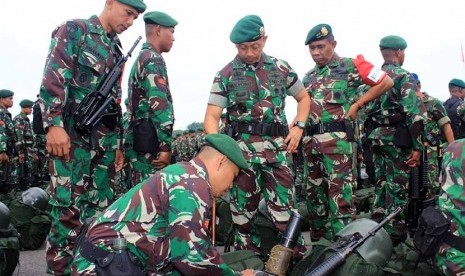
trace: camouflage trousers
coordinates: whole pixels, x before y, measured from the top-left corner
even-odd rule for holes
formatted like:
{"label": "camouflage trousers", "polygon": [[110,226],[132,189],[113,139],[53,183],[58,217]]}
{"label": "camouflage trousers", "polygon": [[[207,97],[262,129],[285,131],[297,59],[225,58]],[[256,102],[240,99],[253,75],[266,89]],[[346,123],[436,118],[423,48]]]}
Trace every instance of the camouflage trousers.
{"label": "camouflage trousers", "polygon": [[36,138],[35,143],[37,148],[37,152],[38,160],[36,163],[36,173],[37,179],[40,184],[38,185],[42,188],[43,186],[44,190],[48,185],[49,173],[48,159],[49,161],[48,155],[46,151],[46,135],[37,135]]}
{"label": "camouflage trousers", "polygon": [[316,241],[323,237],[329,240],[333,240],[334,236],[338,232],[355,218],[356,212],[353,195],[353,189],[356,185],[355,168],[352,154],[317,154],[305,152],[305,157],[308,170],[307,187],[307,207],[309,214],[312,241]]}
{"label": "camouflage trousers", "polygon": [[[395,146],[385,145],[383,146],[373,146],[373,153],[375,165],[375,172],[377,180],[375,187],[375,195],[372,218],[375,220],[379,220],[399,207],[405,207],[408,200],[408,192],[410,176],[410,169],[405,163],[412,149],[405,149]],[[405,214],[402,212],[388,223],[384,227],[393,239],[394,243],[405,239],[406,235]]]}
{"label": "camouflage trousers", "polygon": [[[252,250],[259,253],[260,241],[259,233],[253,223],[262,195],[266,203],[267,208],[274,226],[282,234],[285,230],[288,222],[290,218],[291,212],[298,212],[295,208],[295,190],[292,181],[292,174],[287,160],[280,163],[266,163],[262,164],[254,163],[250,163],[250,169],[241,171],[235,181],[230,193],[231,212],[234,225],[235,237],[235,246],[236,250]],[[298,244],[294,250],[294,257],[301,257],[306,251],[303,236],[300,235]]]}
{"label": "camouflage trousers", "polygon": [[441,168],[439,168],[438,159],[438,148],[439,147],[436,146],[432,147],[427,147],[428,169],[428,176],[429,182],[431,186],[434,191],[434,194],[439,194],[440,187],[439,176]]}
{"label": "camouflage trousers", "polygon": [[47,241],[46,257],[47,265],[47,273],[55,275],[69,275],[71,267],[76,239],[80,232],[82,226],[88,218],[94,217],[114,201],[113,192],[115,173],[115,151],[89,151],[72,145],[70,153],[70,160],[66,162],[60,158],[51,158],[49,165],[51,179],[50,184],[50,197],[52,225]]}
{"label": "camouflage trousers", "polygon": [[154,174],[157,170],[152,163],[157,157],[157,155],[148,153],[144,154],[142,153],[138,153],[133,150],[128,150],[128,156],[130,159],[130,164],[132,171],[132,182],[134,186],[141,182],[147,179]]}
{"label": "camouflage trousers", "polygon": [[442,245],[440,250],[436,256],[436,265],[441,271],[445,275],[465,275],[465,252],[460,251],[445,244]]}

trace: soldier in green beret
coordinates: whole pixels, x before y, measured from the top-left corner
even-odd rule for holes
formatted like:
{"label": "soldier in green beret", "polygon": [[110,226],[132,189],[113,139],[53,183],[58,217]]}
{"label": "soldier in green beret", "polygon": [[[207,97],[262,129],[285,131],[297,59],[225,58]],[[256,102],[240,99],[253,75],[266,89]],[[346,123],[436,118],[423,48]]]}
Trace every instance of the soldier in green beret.
{"label": "soldier in green beret", "polygon": [[[168,14],[158,11],[145,13],[144,18],[147,41],[143,45],[138,57],[135,61],[130,73],[128,88],[128,96],[131,100],[132,115],[128,131],[125,135],[125,149],[133,171],[133,183],[137,183],[149,177],[159,170],[171,163],[171,157],[172,135],[174,120],[173,104],[165,61],[162,54],[170,51],[173,45],[175,26],[179,23]],[[149,132],[144,131],[144,126],[148,126]]]}
{"label": "soldier in green beret", "polygon": [[[363,56],[359,55],[355,58],[340,57],[335,51],[337,43],[334,37],[331,26],[327,24],[318,24],[309,30],[305,41],[315,65],[303,78],[303,83],[311,99],[311,108],[306,129],[306,134],[303,139],[303,145],[308,175],[307,182],[307,204],[310,216],[312,240],[318,240],[323,237],[332,241],[336,234],[355,217],[356,211],[353,200],[353,187],[356,187],[357,174],[356,170],[357,156],[357,145],[360,141],[356,131],[358,127],[355,122],[358,110],[372,100],[386,92],[393,84],[392,80],[378,67],[365,60]],[[364,84],[370,88],[359,96],[357,89]]]}
{"label": "soldier in green beret", "polygon": [[[104,122],[98,124],[93,130],[91,135],[82,135],[75,130],[75,120],[71,118],[73,112],[84,97],[97,90],[117,62],[122,56],[121,45],[118,35],[128,29],[147,7],[142,0],[106,0],[103,10],[98,16],[94,15],[87,19],[78,19],[68,20],[56,28],[53,32],[40,89],[40,103],[44,127],[47,132],[47,149],[50,154],[50,175],[53,176],[50,183],[52,227],[49,235],[46,256],[48,272],[57,275],[69,275],[75,240],[85,220],[108,206],[114,199],[114,183],[116,172],[122,169],[124,160],[122,149],[123,128],[120,112],[113,112],[114,116],[106,116]],[[110,95],[115,99],[110,105],[115,110],[120,111],[121,83],[118,79],[111,88]]]}
{"label": "soldier in green beret", "polygon": [[[102,264],[117,270],[119,267],[131,267],[134,275],[241,275],[241,271],[234,271],[223,259],[212,243],[208,224],[216,220],[212,216],[213,198],[218,198],[231,187],[234,179],[241,169],[247,169],[248,165],[235,141],[224,134],[212,134],[206,136],[206,144],[197,156],[188,162],[182,162],[171,165],[159,171],[132,189],[123,197],[119,199],[93,221],[82,235],[73,264],[73,275],[95,275],[98,266],[103,265],[95,259],[102,259],[111,254],[116,254],[108,263]],[[138,265],[133,263],[127,258],[123,264],[116,260],[121,260],[112,245],[116,238],[123,239],[129,254],[139,260]],[[242,275],[254,275],[252,270],[247,270]],[[251,259],[258,259],[258,256],[251,255]],[[245,267],[258,269],[259,267]]]}
{"label": "soldier in green beret", "polygon": [[[384,61],[382,68],[394,82],[394,86],[379,98],[369,103],[366,109],[368,116],[365,124],[367,133],[366,137],[373,150],[373,159],[375,163],[375,173],[376,177],[374,205],[373,210],[373,220],[379,220],[399,206],[406,207],[408,200],[408,194],[409,181],[412,168],[419,165],[421,153],[424,149],[423,141],[425,120],[423,116],[425,110],[421,102],[415,95],[415,88],[416,82],[412,77],[411,73],[401,67],[404,62],[407,43],[402,37],[391,35],[381,39],[379,45],[380,51]],[[385,226],[395,245],[405,240],[407,231],[404,213],[401,213]]]}
{"label": "soldier in green beret", "polygon": [[28,117],[32,112],[33,101],[26,99],[20,102],[21,112],[13,118],[13,122],[15,127],[16,137],[16,147],[18,150],[18,162],[16,171],[21,189],[25,190],[31,186],[31,184],[35,185],[37,183],[31,183],[33,179],[34,162],[38,161],[37,148],[34,148],[34,139],[32,127]]}
{"label": "soldier in green beret", "polygon": [[[289,161],[288,154],[296,150],[301,138],[310,107],[310,99],[296,72],[286,61],[265,54],[263,50],[267,40],[264,24],[258,15],[248,15],[237,21],[230,34],[230,39],[237,49],[237,56],[216,74],[211,89],[204,121],[204,126],[207,134],[219,132],[219,123],[223,109],[227,109],[228,123],[224,132],[233,137],[239,144],[245,158],[250,165],[250,169],[242,170],[235,182],[231,193],[231,209],[235,232],[235,249],[244,249],[259,250],[260,242],[258,232],[253,223],[260,199],[263,195],[274,226],[280,233],[284,232],[292,212],[296,212],[295,205],[295,193]],[[285,100],[288,95],[297,100],[297,114],[289,126],[285,112]],[[303,237],[300,235],[298,244],[295,249],[295,257],[302,256],[305,250]]]}
{"label": "soldier in green beret", "polygon": [[0,92],[0,201],[3,201],[6,205],[13,198],[18,190],[18,184],[15,175],[15,170],[13,161],[17,158],[16,137],[14,125],[11,114],[11,113],[7,110],[13,106],[13,98],[14,94],[11,90],[1,89]]}
{"label": "soldier in green beret", "polygon": [[451,122],[452,127],[455,139],[460,139],[465,138],[465,101],[464,103],[465,95],[465,82],[460,79],[454,78],[449,82],[448,87],[449,88],[450,98],[445,101],[444,105],[446,109]]}

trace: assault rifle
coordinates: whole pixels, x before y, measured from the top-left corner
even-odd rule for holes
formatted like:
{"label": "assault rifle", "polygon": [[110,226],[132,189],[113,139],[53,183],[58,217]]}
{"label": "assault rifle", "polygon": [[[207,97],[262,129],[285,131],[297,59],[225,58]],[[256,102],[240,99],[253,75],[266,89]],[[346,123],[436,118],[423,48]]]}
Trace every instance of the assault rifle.
{"label": "assault rifle", "polygon": [[408,226],[411,236],[416,232],[418,225],[418,219],[425,208],[435,205],[435,200],[434,196],[430,196],[429,185],[428,168],[428,164],[427,151],[426,149],[422,151],[422,153],[420,161],[420,165],[411,169],[410,181],[409,194],[409,200],[407,204],[406,217],[406,223]]}
{"label": "assault rifle", "polygon": [[358,247],[364,243],[370,237],[375,235],[378,230],[382,228],[385,224],[397,215],[403,208],[399,207],[386,217],[372,229],[364,236],[357,232],[352,235],[349,240],[347,245],[340,251],[338,251],[327,259],[321,264],[314,269],[310,271],[305,271],[304,276],[316,276],[331,275],[338,267],[344,263],[346,258]]}
{"label": "assault rifle", "polygon": [[123,56],[119,59],[114,67],[107,76],[99,87],[98,91],[87,94],[85,98],[80,103],[72,114],[75,122],[75,130],[82,135],[89,135],[101,121],[107,111],[110,104],[115,104],[115,98],[109,95],[115,83],[121,75],[124,64],[130,56],[142,37],[140,35],[131,48],[126,56]]}

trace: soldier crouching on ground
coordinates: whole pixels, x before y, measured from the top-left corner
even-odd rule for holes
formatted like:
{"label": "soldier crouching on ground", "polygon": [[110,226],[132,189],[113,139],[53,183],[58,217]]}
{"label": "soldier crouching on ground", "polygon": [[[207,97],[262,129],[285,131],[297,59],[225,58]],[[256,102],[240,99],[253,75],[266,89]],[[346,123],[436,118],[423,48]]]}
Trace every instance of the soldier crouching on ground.
{"label": "soldier crouching on ground", "polygon": [[[226,264],[211,242],[208,233],[208,220],[212,214],[212,197],[219,197],[232,186],[233,179],[239,174],[240,169],[247,169],[248,165],[243,156],[237,143],[225,134],[211,134],[206,136],[206,144],[197,156],[188,162],[182,162],[169,166],[135,187],[114,203],[91,223],[84,235],[81,235],[72,270],[72,275],[95,275],[104,269],[115,269],[117,264],[131,270],[128,274],[121,274],[121,269],[118,275],[178,275],[240,275],[240,272],[235,272]],[[114,252],[117,247],[111,245],[120,240],[127,241],[127,250],[125,254]],[[116,274],[116,269],[110,272]]]}

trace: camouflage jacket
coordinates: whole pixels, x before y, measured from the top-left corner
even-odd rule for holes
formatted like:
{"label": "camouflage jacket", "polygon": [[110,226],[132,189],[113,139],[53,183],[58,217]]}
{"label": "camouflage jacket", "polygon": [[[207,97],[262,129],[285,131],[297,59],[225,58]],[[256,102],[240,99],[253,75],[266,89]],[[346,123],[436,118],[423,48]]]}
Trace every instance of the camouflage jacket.
{"label": "camouflage jacket", "polygon": [[5,108],[0,107],[0,152],[7,152],[10,158],[17,155],[17,153],[19,150],[18,146],[16,143],[16,136],[13,122],[11,118],[12,117],[8,110],[4,109]]}
{"label": "camouflage jacket", "polygon": [[165,168],[132,189],[114,203],[91,224],[87,232],[88,240],[101,247],[110,250],[113,238],[124,237],[128,242],[128,249],[138,257],[147,269],[147,274],[166,275],[223,275],[235,275],[233,271],[225,264],[219,253],[211,243],[207,227],[208,221],[211,217],[212,199],[211,188],[206,168],[203,162],[199,158],[195,158],[189,162],[176,163]]}
{"label": "camouflage jacket", "polygon": [[451,127],[452,127],[455,139],[465,138],[465,104],[464,100],[456,96],[452,96],[445,101],[444,105],[451,121]]}
{"label": "camouflage jacket", "polygon": [[125,149],[132,149],[133,137],[133,125],[136,120],[145,119],[150,119],[155,127],[160,145],[158,149],[162,152],[167,152],[171,151],[173,125],[174,123],[174,116],[172,98],[170,91],[166,65],[162,56],[155,51],[152,45],[148,43],[144,43],[138,57],[133,66],[130,73],[128,86],[129,103],[132,116],[129,128],[126,134],[125,141]]}
{"label": "camouflage jacket", "polygon": [[401,68],[400,65],[392,63],[386,63],[381,67],[391,78],[395,85],[389,90],[378,98],[368,104],[366,110],[369,120],[375,123],[377,127],[373,129],[368,138],[373,145],[394,145],[394,140],[396,129],[394,125],[405,124],[410,135],[414,149],[419,151],[423,150],[422,135],[424,132],[424,119],[422,115],[421,103],[415,93],[415,84],[409,72]]}
{"label": "camouflage jacket", "polygon": [[[89,148],[89,137],[81,135],[74,130],[74,120],[71,114],[86,95],[97,90],[117,61],[122,55],[120,48],[120,42],[116,34],[110,38],[106,33],[97,16],[92,16],[89,20],[79,19],[67,21],[52,32],[52,39],[44,70],[43,80],[40,89],[40,97],[39,101],[41,109],[44,127],[55,126],[65,127],[70,137],[72,143],[85,148]],[[104,124],[98,124],[96,131],[96,137],[100,148],[104,150],[122,148],[122,141],[121,108],[119,104],[121,97],[121,87],[118,80],[110,94],[118,101],[115,105],[118,115],[117,127],[113,130],[108,129]]]}
{"label": "camouflage jacket", "polygon": [[[263,53],[261,58],[256,66],[245,64],[238,56],[217,73],[212,86],[208,103],[223,108],[227,108],[227,113],[229,117],[229,122],[254,123],[278,123],[287,128],[287,121],[285,113],[285,97],[297,95],[302,90],[303,86],[296,73],[287,62]],[[241,133],[237,139],[241,148],[245,154],[245,158],[250,162],[256,163],[271,162],[280,162],[286,159],[285,154],[286,146],[283,137],[260,136]]]}
{"label": "camouflage jacket", "polygon": [[15,129],[16,137],[16,148],[19,148],[18,154],[24,154],[28,156],[32,157],[32,155],[37,153],[37,149],[34,146],[34,137],[32,128],[29,119],[25,113],[21,113],[14,117],[13,121]]}
{"label": "camouflage jacket", "polygon": [[427,114],[426,125],[426,139],[431,146],[439,145],[445,142],[445,138],[442,134],[442,128],[445,124],[450,123],[450,119],[448,116],[444,106],[442,102],[438,99],[434,97],[430,96],[425,92],[423,92],[423,97],[422,101],[426,109]]}
{"label": "camouflage jacket", "polygon": [[[376,84],[382,80],[386,74],[378,68],[367,72],[359,72],[363,66],[373,68],[374,66],[370,63],[364,60],[362,56],[358,56],[355,60],[351,58],[341,58],[335,53],[327,65],[320,68],[317,65],[304,76],[303,83],[311,99],[311,110],[309,115],[308,124],[313,125],[320,123],[331,123],[343,120],[350,107],[358,97],[365,92],[357,89],[364,84],[371,85]],[[311,147],[315,153],[339,153],[350,154],[353,152],[353,148],[348,140],[345,132],[330,132],[314,135],[312,138],[304,137],[304,142],[310,142]]]}

